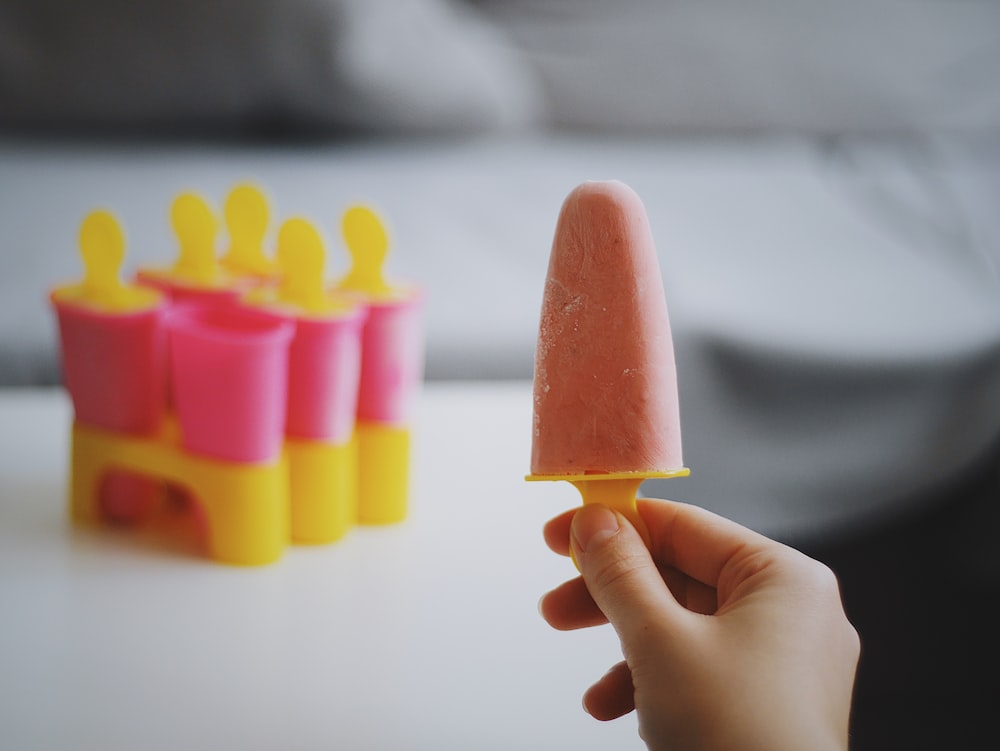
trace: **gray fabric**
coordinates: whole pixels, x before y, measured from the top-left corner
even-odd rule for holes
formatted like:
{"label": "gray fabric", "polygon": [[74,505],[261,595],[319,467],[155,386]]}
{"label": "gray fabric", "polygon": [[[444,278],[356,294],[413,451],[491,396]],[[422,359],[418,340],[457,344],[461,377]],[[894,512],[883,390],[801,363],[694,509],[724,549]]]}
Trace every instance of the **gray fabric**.
{"label": "gray fabric", "polygon": [[134,130],[235,131],[279,129],[393,131],[453,131],[514,128],[538,120],[540,106],[533,77],[499,32],[468,9],[437,0],[175,0],[166,2],[8,0],[0,6],[0,126]]}
{"label": "gray fabric", "polygon": [[301,128],[317,130],[497,130],[548,121],[562,126],[663,133],[746,132],[980,134],[1000,131],[1000,4],[989,0],[843,0],[413,0],[177,0],[170,2],[8,0],[0,5],[0,126],[220,129]]}
{"label": "gray fabric", "polygon": [[1000,4],[989,0],[924,1],[920,0],[766,0],[479,0],[478,4],[509,34],[539,74],[552,120],[568,127],[678,133],[788,131],[811,133],[998,133],[1000,122]]}

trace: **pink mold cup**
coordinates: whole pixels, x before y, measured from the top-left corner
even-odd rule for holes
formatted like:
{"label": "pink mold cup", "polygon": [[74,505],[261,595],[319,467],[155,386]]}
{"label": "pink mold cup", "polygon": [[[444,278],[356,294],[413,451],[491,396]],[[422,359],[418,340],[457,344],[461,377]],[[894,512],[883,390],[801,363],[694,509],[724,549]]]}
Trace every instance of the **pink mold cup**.
{"label": "pink mold cup", "polygon": [[340,316],[328,318],[298,318],[290,352],[286,432],[289,437],[328,441],[339,444],[347,442],[353,433],[357,410],[362,354],[362,328],[368,312],[364,307],[358,306]]}
{"label": "pink mold cup", "polygon": [[167,395],[166,375],[167,369],[166,304],[134,312],[118,313],[101,312],[80,304],[63,302],[52,298],[57,315],[60,339],[63,381],[72,401],[76,419],[93,427],[132,434],[151,434],[160,429],[166,413]]}
{"label": "pink mold cup", "polygon": [[408,424],[415,395],[423,374],[423,354],[422,299],[416,292],[397,299],[370,302],[368,316],[362,333],[362,357],[357,416],[359,420],[399,426]]}
{"label": "pink mold cup", "polygon": [[286,412],[289,351],[295,328],[294,322],[238,306],[220,307],[187,303],[175,305],[168,317],[170,369],[173,403],[179,421],[183,446],[193,453],[229,461],[247,463],[269,462],[278,458],[282,450]]}

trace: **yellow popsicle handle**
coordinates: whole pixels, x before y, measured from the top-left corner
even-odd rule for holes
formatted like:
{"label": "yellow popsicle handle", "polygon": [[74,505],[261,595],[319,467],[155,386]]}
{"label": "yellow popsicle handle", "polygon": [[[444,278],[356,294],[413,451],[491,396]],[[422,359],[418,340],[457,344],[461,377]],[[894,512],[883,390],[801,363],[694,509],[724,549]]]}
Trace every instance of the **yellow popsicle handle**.
{"label": "yellow popsicle handle", "polygon": [[325,290],[323,276],[325,261],[325,252],[321,236],[313,224],[303,218],[293,218],[284,222],[279,230],[277,241],[277,258],[283,273],[278,292],[278,300],[295,306],[307,312],[318,313],[330,310],[335,306]]}
{"label": "yellow popsicle handle", "polygon": [[650,544],[650,536],[647,526],[638,513],[636,501],[638,489],[645,478],[641,477],[590,480],[590,479],[575,480],[571,482],[581,494],[584,504],[598,503],[621,514],[636,528],[648,548]]}
{"label": "yellow popsicle handle", "polygon": [[[595,474],[531,474],[524,477],[528,481],[547,481],[562,480],[570,482],[581,494],[584,504],[599,503],[622,514],[636,528],[648,548],[651,540],[647,526],[638,513],[636,501],[639,487],[646,479],[686,477],[691,473],[687,467],[680,467],[673,470],[641,472],[615,472]],[[579,568],[571,549],[571,556],[575,565]]]}
{"label": "yellow popsicle handle", "polygon": [[261,189],[251,183],[242,183],[235,186],[226,199],[224,206],[224,217],[230,242],[230,246],[222,259],[234,272],[267,275],[274,273],[274,263],[266,257],[263,247],[265,237],[269,224],[270,211],[267,197]]}
{"label": "yellow popsicle handle", "polygon": [[54,299],[85,304],[106,312],[117,313],[126,313],[158,305],[162,298],[159,293],[149,289],[124,284],[119,277],[125,254],[125,236],[120,224],[113,214],[105,210],[96,210],[87,215],[80,226],[78,237],[79,249],[84,268],[84,277],[80,282],[58,288],[53,293]]}
{"label": "yellow popsicle handle", "polygon": [[215,253],[215,241],[218,228],[218,220],[206,200],[192,192],[184,192],[176,197],[171,208],[171,222],[179,244],[179,254],[172,270],[174,274],[186,280],[204,284],[210,284],[220,279],[221,273]]}
{"label": "yellow popsicle handle", "polygon": [[389,292],[391,288],[384,278],[383,267],[388,252],[389,244],[388,235],[382,222],[373,210],[364,206],[353,206],[346,211],[342,219],[342,234],[352,260],[351,270],[338,285],[342,289],[377,296]]}
{"label": "yellow popsicle handle", "polygon": [[78,238],[81,257],[85,269],[82,284],[83,295],[88,299],[112,303],[115,298],[122,296],[124,289],[119,274],[125,255],[125,239],[120,224],[110,212],[103,210],[96,210],[87,215],[81,224]]}

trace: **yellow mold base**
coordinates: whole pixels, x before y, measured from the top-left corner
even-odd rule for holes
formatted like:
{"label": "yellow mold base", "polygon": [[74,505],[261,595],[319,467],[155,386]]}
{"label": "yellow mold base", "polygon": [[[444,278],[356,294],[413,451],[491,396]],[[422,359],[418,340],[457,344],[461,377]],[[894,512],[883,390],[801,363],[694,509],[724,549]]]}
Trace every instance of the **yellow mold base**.
{"label": "yellow mold base", "polygon": [[409,473],[411,437],[409,428],[358,420],[356,427],[358,459],[358,520],[360,524],[379,525],[398,523],[406,518],[408,507]]}
{"label": "yellow mold base", "polygon": [[287,438],[282,455],[272,462],[252,464],[225,461],[195,455],[183,449],[175,421],[169,419],[159,435],[148,437],[127,436],[74,421],[72,432],[70,494],[70,515],[77,523],[97,523],[103,519],[100,496],[102,483],[111,473],[129,474],[175,485],[202,510],[206,524],[209,556],[218,561],[238,565],[263,565],[279,559],[287,544],[326,544],[342,539],[355,524],[391,524],[406,517],[410,436],[408,429],[361,423],[352,439],[343,444]]}
{"label": "yellow mold base", "polygon": [[319,544],[333,542],[343,537],[356,522],[358,509],[357,488],[357,443],[353,440],[343,444],[288,438],[285,445],[290,470],[291,538],[294,543]]}
{"label": "yellow mold base", "polygon": [[273,562],[280,557],[289,540],[289,467],[284,455],[271,463],[249,464],[229,462],[196,456],[184,451],[176,441],[166,436],[145,438],[120,435],[75,422],[72,429],[70,514],[76,522],[97,522],[100,518],[98,493],[101,479],[109,470],[126,470],[168,481],[184,488],[197,502],[206,517],[210,555],[218,561],[238,565],[259,565]]}

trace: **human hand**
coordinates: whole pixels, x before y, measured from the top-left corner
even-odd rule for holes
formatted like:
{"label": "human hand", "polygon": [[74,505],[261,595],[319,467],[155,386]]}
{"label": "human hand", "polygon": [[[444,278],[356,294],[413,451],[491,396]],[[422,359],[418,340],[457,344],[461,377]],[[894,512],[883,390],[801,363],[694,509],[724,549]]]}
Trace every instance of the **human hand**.
{"label": "human hand", "polygon": [[624,517],[596,504],[570,510],[545,524],[545,542],[557,553],[574,556],[582,575],[545,594],[539,605],[543,616],[555,629],[568,630],[611,622],[619,635],[625,660],[613,667],[584,694],[584,708],[597,719],[610,720],[637,709],[640,735],[651,750],[765,749],[770,751],[847,748],[849,711],[860,646],[859,637],[844,613],[837,579],[829,568],[797,551],[698,507],[673,502],[639,499],[637,509],[650,530],[649,549]]}

